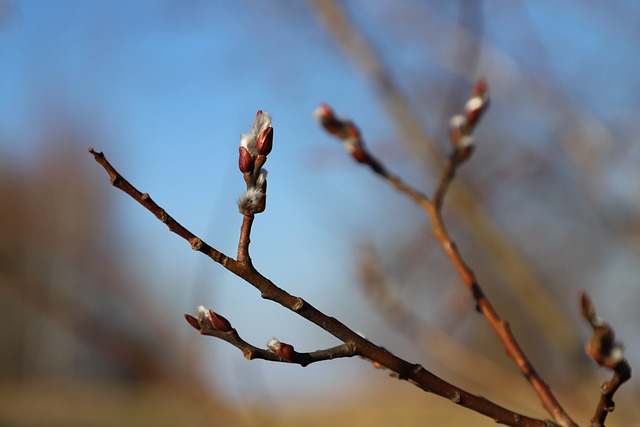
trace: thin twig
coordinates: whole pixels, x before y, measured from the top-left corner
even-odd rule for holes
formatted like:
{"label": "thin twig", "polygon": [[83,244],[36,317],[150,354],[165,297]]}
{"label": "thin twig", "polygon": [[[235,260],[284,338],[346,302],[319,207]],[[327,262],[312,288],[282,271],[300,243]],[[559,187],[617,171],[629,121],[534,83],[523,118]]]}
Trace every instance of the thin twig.
{"label": "thin twig", "polygon": [[240,233],[240,235],[238,247],[237,260],[240,263],[251,263],[251,259],[249,255],[249,249],[251,228],[254,220],[254,215],[244,215]]}
{"label": "thin twig", "polygon": [[188,241],[193,249],[203,253],[260,291],[262,298],[273,301],[303,317],[333,335],[346,345],[354,347],[353,355],[358,355],[394,372],[399,379],[405,380],[426,391],[448,399],[452,402],[494,419],[497,423],[515,427],[555,427],[559,425],[548,420],[535,419],[513,412],[490,401],[453,385],[435,375],[420,365],[411,363],[374,344],[349,328],[337,319],[326,315],[301,298],[293,296],[277,286],[261,274],[249,263],[241,263],[225,255],[196,236],[170,216],[145,193],[141,193],[116,171],[101,152],[89,149],[95,160],[109,173],[111,184],[120,189],[142,205],[168,226],[170,230]]}
{"label": "thin twig", "polygon": [[587,353],[597,364],[613,371],[612,378],[601,385],[601,395],[591,422],[591,427],[605,427],[604,423],[609,413],[615,409],[613,398],[619,387],[631,377],[631,367],[625,357],[622,345],[615,341],[615,332],[610,325],[598,318],[591,300],[587,293],[581,293],[581,314],[590,325],[593,331],[593,335],[587,346]]}
{"label": "thin twig", "polygon": [[314,114],[327,131],[341,140],[346,151],[357,161],[368,166],[373,172],[387,180],[395,188],[409,197],[425,210],[432,223],[432,232],[476,301],[476,308],[482,314],[500,339],[507,353],[514,361],[523,375],[530,383],[547,411],[559,425],[570,427],[578,427],[566,412],[547,384],[536,371],[513,335],[507,322],[500,317],[481,288],[472,270],[465,262],[456,245],[450,237],[441,214],[444,198],[459,166],[471,155],[473,148],[470,134],[487,105],[486,92],[486,84],[481,79],[474,88],[470,100],[465,109],[465,116],[454,117],[459,120],[452,120],[451,138],[455,148],[441,176],[433,199],[428,198],[393,174],[389,173],[381,161],[368,152],[359,130],[353,122],[337,118],[329,106],[323,103]]}
{"label": "thin twig", "polygon": [[218,329],[206,320],[200,321],[191,315],[185,314],[185,318],[190,325],[196,329],[203,335],[211,336],[222,340],[229,343],[240,350],[247,360],[254,360],[259,359],[276,362],[289,363],[297,364],[304,367],[316,362],[356,356],[357,353],[355,345],[346,343],[338,346],[311,352],[296,352],[291,345],[286,344],[291,351],[284,353],[275,351],[271,349],[263,349],[247,342],[240,337],[236,329],[229,327],[230,328]]}

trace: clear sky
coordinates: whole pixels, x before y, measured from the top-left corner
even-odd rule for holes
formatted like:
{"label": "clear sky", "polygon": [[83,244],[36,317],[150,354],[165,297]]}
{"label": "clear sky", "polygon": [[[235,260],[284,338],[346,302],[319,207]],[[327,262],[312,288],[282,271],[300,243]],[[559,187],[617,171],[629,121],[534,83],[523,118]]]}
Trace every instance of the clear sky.
{"label": "clear sky", "polygon": [[[58,117],[89,126],[99,137],[96,145],[139,190],[147,192],[172,215],[218,249],[233,255],[240,223],[235,200],[244,190],[237,164],[239,134],[248,131],[257,108],[273,115],[274,148],[265,167],[270,171],[267,211],[256,219],[251,253],[258,268],[275,282],[373,337],[377,326],[359,312],[367,308],[353,285],[352,249],[359,239],[411,234],[412,223],[420,213],[376,179],[354,166],[312,120],[311,113],[321,100],[331,103],[338,112],[354,118],[374,145],[383,146],[396,135],[372,88],[337,46],[304,1],[42,1],[0,1],[0,133],[0,154],[27,163],[35,161],[42,139],[42,121],[54,111]],[[501,52],[503,64],[562,88],[563,95],[607,124],[619,118],[619,112],[638,111],[637,93],[640,64],[637,58],[639,7],[632,1],[607,2],[607,6],[585,6],[585,2],[528,1],[515,8],[510,1],[484,1],[485,65],[478,71],[491,81],[491,52]],[[259,298],[256,292],[193,253],[129,198],[104,190],[116,207],[112,226],[133,268],[150,281],[148,291],[164,298],[168,317],[176,318],[202,304],[225,314],[247,339],[259,345],[275,335],[308,351],[335,341]],[[346,8],[389,64],[402,87],[402,73],[425,72],[425,79],[445,73],[448,56],[441,49],[451,41],[429,36],[429,31],[456,25],[456,8],[410,0],[395,1],[392,12],[385,1],[346,1]],[[207,353],[214,347],[227,384],[250,390],[252,375],[308,375],[319,381],[334,373],[322,367],[306,369],[243,362],[238,352],[219,342],[203,339],[191,343]],[[403,153],[391,158],[390,166],[411,176],[420,176]],[[385,30],[385,19],[400,19],[404,8],[418,11],[405,25]],[[518,94],[498,86],[496,108],[498,113]],[[554,117],[541,114],[531,120],[540,127],[553,122]],[[359,364],[340,362],[346,374]],[[529,120],[524,114],[513,118],[518,125]]]}

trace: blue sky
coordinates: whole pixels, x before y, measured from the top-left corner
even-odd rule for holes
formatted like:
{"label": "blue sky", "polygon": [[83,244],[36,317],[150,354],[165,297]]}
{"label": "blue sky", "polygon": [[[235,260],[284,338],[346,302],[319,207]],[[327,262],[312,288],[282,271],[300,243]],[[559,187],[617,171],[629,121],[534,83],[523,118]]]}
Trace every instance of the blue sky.
{"label": "blue sky", "polygon": [[[73,1],[11,1],[0,31],[0,127],[0,154],[31,163],[42,144],[42,121],[52,111],[75,123],[87,123],[99,137],[97,146],[129,180],[197,234],[222,251],[233,255],[240,221],[235,201],[244,186],[236,164],[239,135],[249,129],[257,108],[271,112],[275,131],[274,148],[266,167],[270,172],[268,210],[256,219],[251,250],[256,265],[272,280],[368,334],[381,325],[358,313],[367,308],[353,285],[352,250],[358,239],[409,235],[420,213],[379,181],[352,164],[312,120],[311,113],[321,100],[330,102],[339,113],[350,115],[379,147],[396,136],[372,88],[338,48],[305,2],[106,1]],[[640,65],[636,58],[638,7],[631,2],[616,2],[616,6],[585,6],[580,2],[525,2],[521,9],[506,1],[486,1],[483,8],[485,44],[498,51],[523,73],[562,89],[562,94],[606,123],[617,118],[620,112],[638,111],[638,97],[629,96],[630,87],[636,91]],[[202,303],[227,316],[242,334],[258,345],[275,335],[308,350],[335,343],[331,338],[258,298],[257,293],[195,254],[128,198],[107,189],[104,194],[115,204],[113,231],[124,242],[130,265],[151,282],[147,290],[164,299],[168,316],[177,318]],[[347,9],[387,62],[402,88],[410,82],[402,76],[422,73],[440,83],[447,70],[446,40],[429,35],[436,23],[446,29],[455,25],[456,8],[405,0],[392,10],[383,2],[347,1]],[[300,375],[299,368],[245,363],[235,350],[205,339],[191,343],[206,353],[215,348],[222,365],[271,375]],[[389,165],[419,181],[423,180],[401,148]],[[518,94],[498,83],[495,110],[500,114]],[[403,19],[403,7],[418,11],[405,27],[384,28],[385,19]],[[514,114],[514,123],[553,124],[554,115],[530,117]],[[303,372],[319,382],[332,374],[331,368],[318,367]],[[339,362],[347,373],[360,364]],[[481,65],[478,74],[486,74],[491,67]],[[249,389],[251,375],[243,377]],[[465,74],[453,73],[463,82]],[[369,373],[366,366],[355,371]]]}

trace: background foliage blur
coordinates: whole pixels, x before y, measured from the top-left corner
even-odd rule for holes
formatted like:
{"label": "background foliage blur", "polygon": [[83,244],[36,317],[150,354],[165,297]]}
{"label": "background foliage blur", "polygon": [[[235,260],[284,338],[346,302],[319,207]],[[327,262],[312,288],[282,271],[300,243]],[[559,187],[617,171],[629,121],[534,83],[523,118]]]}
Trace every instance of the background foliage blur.
{"label": "background foliage blur", "polygon": [[[305,351],[334,344],[333,338],[260,299],[254,291],[192,251],[149,214],[109,186],[106,175],[87,153],[88,146],[104,152],[125,177],[189,228],[222,251],[233,255],[240,219],[234,202],[244,185],[236,165],[239,134],[248,130],[258,107],[274,116],[275,142],[267,167],[270,171],[268,210],[257,219],[252,240],[253,261],[266,276],[393,351],[472,391],[534,416],[545,417],[533,393],[518,375],[429,234],[427,219],[416,207],[355,164],[312,122],[311,112],[321,100],[356,120],[371,148],[392,169],[428,193],[448,150],[447,119],[460,110],[476,77],[488,78],[493,104],[476,132],[477,150],[452,189],[446,212],[453,235],[485,288],[540,371],[583,425],[597,402],[599,383],[609,374],[596,369],[582,352],[588,329],[578,317],[578,292],[589,290],[600,314],[615,327],[633,367],[640,356],[637,335],[640,301],[638,147],[639,5],[622,0],[600,4],[577,2],[448,1],[240,2],[175,1],[107,2],[1,0],[0,11],[0,325],[0,425],[153,425],[198,424],[253,425],[347,421],[353,425],[494,423],[379,373],[360,360],[337,361],[304,368],[246,361],[229,345],[196,335],[180,318],[201,303],[226,316],[247,340],[259,345],[275,335]],[[610,425],[630,425],[637,418],[638,377],[620,391]]]}

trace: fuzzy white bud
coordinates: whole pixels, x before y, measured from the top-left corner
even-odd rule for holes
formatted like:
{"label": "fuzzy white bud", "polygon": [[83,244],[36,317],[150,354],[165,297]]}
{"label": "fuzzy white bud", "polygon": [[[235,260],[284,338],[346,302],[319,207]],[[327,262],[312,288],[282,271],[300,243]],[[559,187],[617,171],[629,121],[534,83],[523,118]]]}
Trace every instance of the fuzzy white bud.
{"label": "fuzzy white bud", "polygon": [[607,356],[615,363],[617,363],[623,360],[624,356],[624,349],[619,345],[615,345],[611,350],[610,354]]}
{"label": "fuzzy white bud", "polygon": [[201,323],[207,318],[208,314],[208,309],[201,305],[197,307],[196,314],[197,321]]}
{"label": "fuzzy white bud", "polygon": [[328,116],[330,111],[327,105],[323,104],[322,104],[316,108],[313,112],[312,115],[315,120],[320,122]]}
{"label": "fuzzy white bud", "polygon": [[252,127],[251,131],[254,137],[256,138],[266,129],[271,126],[271,118],[270,114],[266,112],[262,112],[261,114],[257,116]]}
{"label": "fuzzy white bud", "polygon": [[240,146],[245,147],[253,156],[257,155],[257,148],[256,143],[257,145],[256,137],[252,134],[243,134],[245,133],[241,134],[240,142]]}
{"label": "fuzzy white bud", "polygon": [[264,194],[260,189],[255,187],[250,187],[238,200],[238,207],[240,212],[244,215],[252,215],[256,213],[260,202]]}
{"label": "fuzzy white bud", "polygon": [[269,349],[275,352],[277,352],[280,347],[281,347],[281,342],[275,337],[268,341],[267,346]]}
{"label": "fuzzy white bud", "polygon": [[475,111],[476,111],[481,108],[482,108],[485,103],[486,100],[479,96],[475,96],[471,98],[470,98],[465,105],[465,112],[469,113]]}
{"label": "fuzzy white bud", "polygon": [[348,137],[343,139],[342,138],[342,143],[344,150],[351,154],[352,153],[357,149],[361,147],[361,142],[359,138],[355,137]]}
{"label": "fuzzy white bud", "polygon": [[450,129],[455,130],[459,130],[463,128],[467,124],[467,120],[465,116],[457,114],[459,115],[456,115],[452,116],[449,123]]}

